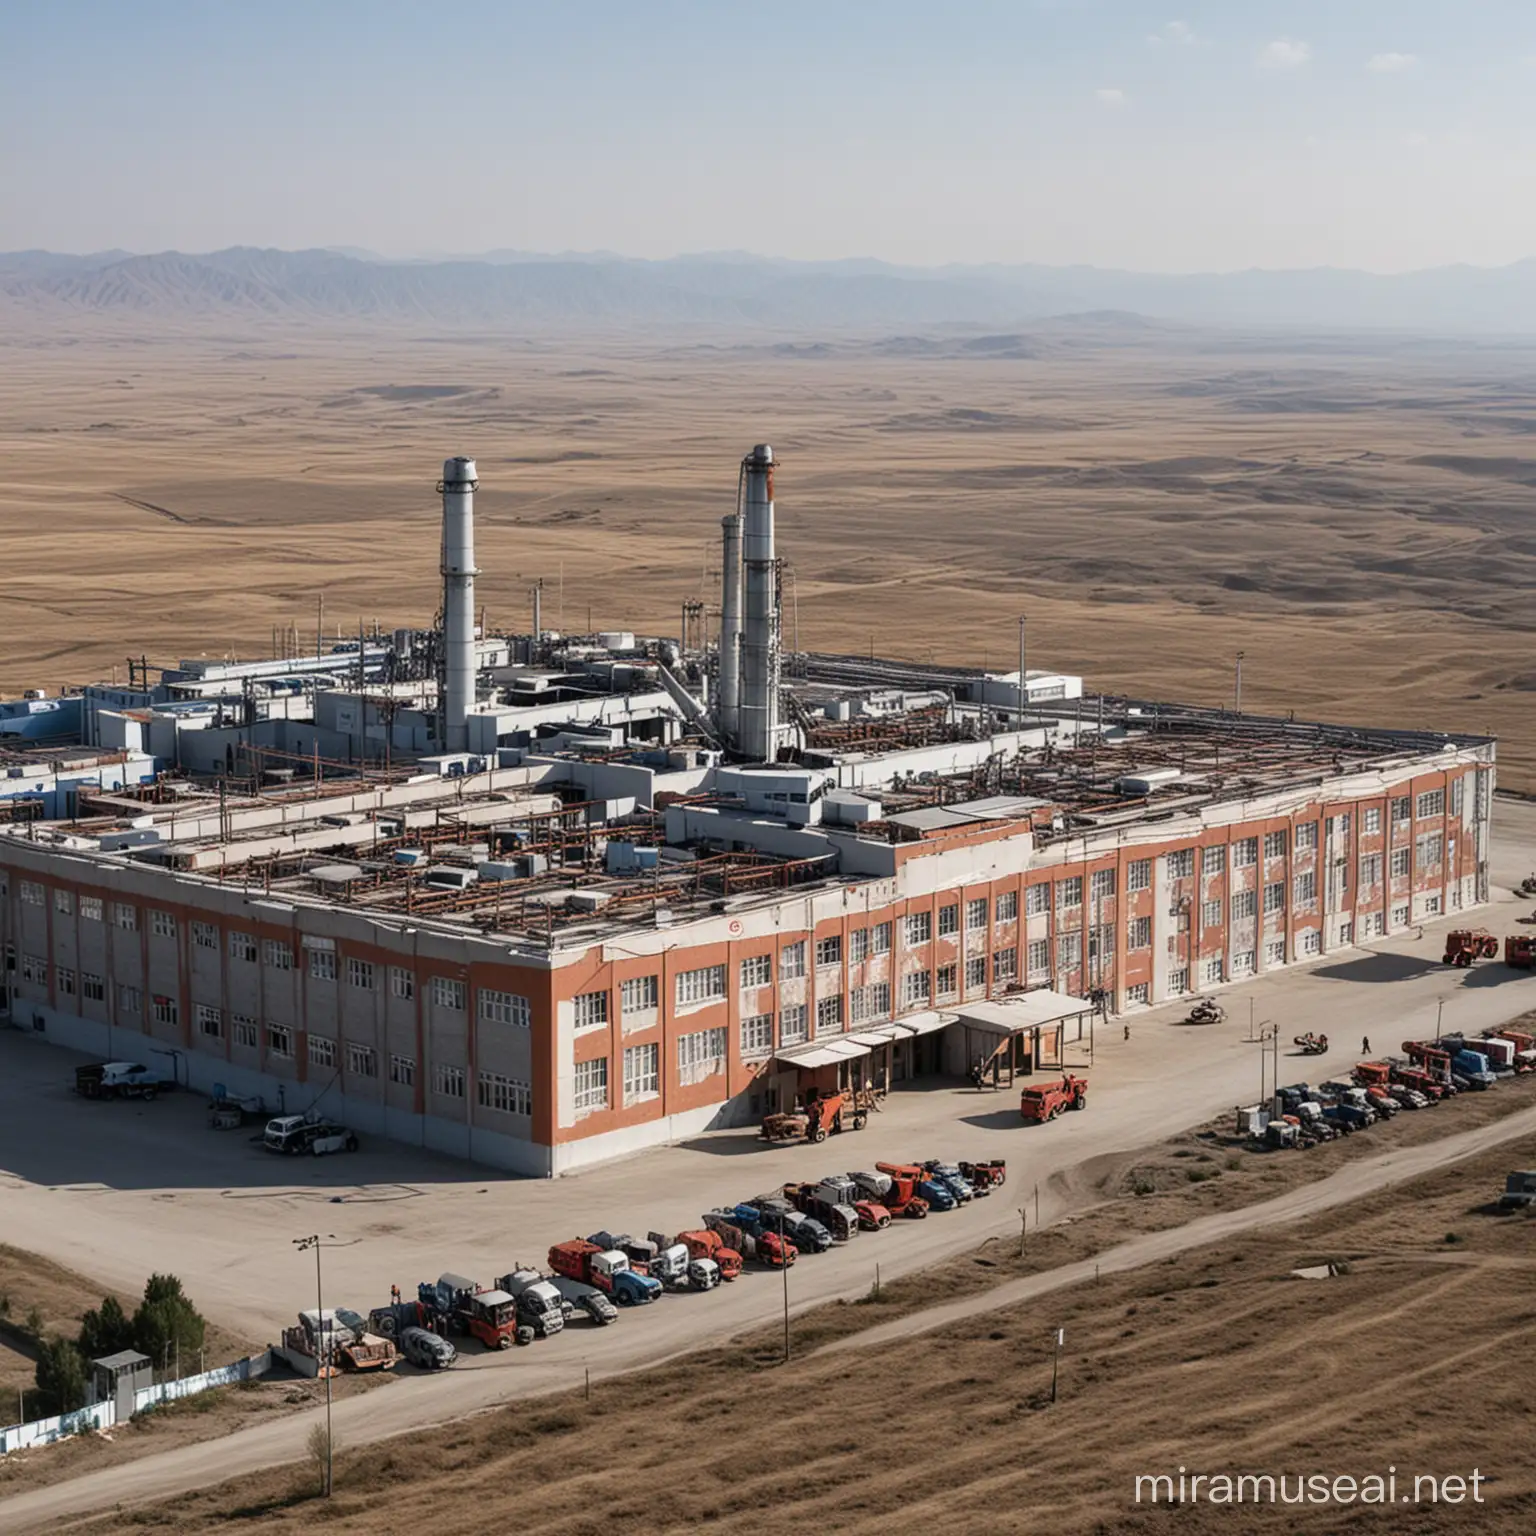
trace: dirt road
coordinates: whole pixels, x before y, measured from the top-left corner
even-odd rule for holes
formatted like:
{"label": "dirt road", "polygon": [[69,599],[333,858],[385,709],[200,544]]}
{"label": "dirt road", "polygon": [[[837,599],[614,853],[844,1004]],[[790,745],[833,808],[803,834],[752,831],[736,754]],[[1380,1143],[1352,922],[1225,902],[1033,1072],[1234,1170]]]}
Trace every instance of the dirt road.
{"label": "dirt road", "polygon": [[[1536,1105],[1490,1124],[1349,1164],[1331,1177],[1247,1207],[1206,1217],[1118,1245],[1098,1257],[1011,1282],[961,1302],[878,1326],[827,1347],[829,1351],[878,1345],[1072,1285],[1092,1282],[1095,1266],[1109,1274],[1148,1264],[1247,1230],[1296,1221],[1536,1131]],[[322,1413],[318,1410],[82,1477],[75,1481],[0,1501],[0,1528],[17,1536],[104,1509],[207,1486],[235,1475],[303,1457],[305,1439]],[[372,1394],[336,1405],[335,1428],[339,1444],[352,1447],[461,1417],[504,1402],[570,1387],[574,1377],[568,1360],[546,1360],[538,1347],[519,1354],[516,1369],[494,1369],[495,1357],[468,1358],[454,1372],[409,1383],[408,1389]],[[599,1379],[658,1364],[729,1334],[702,1335],[679,1306],[669,1326],[594,1331],[578,1365]]]}

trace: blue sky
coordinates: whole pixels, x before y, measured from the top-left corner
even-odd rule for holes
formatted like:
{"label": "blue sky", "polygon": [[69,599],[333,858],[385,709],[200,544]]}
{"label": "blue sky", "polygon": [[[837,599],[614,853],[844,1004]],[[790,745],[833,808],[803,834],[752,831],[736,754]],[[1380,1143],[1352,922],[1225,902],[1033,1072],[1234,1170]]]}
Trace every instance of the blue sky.
{"label": "blue sky", "polygon": [[1075,262],[1164,270],[1331,264],[1395,270],[1454,261],[1497,264],[1536,253],[1536,0],[928,0],[776,0],[771,6],[685,0],[524,4],[486,0],[4,0],[0,7],[0,248],[205,250],[231,244],[360,246],[395,255],[491,249],[612,250],[645,257],[726,248],[797,257],[874,256],[900,262]]}

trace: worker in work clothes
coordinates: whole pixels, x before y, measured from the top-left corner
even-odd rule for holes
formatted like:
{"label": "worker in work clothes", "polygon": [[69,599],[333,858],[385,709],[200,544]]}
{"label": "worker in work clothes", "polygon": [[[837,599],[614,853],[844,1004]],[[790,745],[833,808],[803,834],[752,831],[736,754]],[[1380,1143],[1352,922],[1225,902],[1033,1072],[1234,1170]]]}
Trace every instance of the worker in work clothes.
{"label": "worker in work clothes", "polygon": [[1366,1056],[1370,1056],[1371,1050],[1370,1043],[1368,1037],[1364,1037],[1362,1041],[1362,1054]]}

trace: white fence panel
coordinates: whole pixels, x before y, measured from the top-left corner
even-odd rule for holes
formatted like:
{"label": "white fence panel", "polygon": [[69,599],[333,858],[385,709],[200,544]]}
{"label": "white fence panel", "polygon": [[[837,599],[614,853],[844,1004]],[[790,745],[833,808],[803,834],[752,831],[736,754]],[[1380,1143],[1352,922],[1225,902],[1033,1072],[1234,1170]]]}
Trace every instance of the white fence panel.
{"label": "white fence panel", "polygon": [[0,1454],[37,1445],[45,1445],[82,1432],[110,1428],[115,1421],[115,1408],[111,1402],[103,1402],[80,1409],[68,1414],[0,1429]]}
{"label": "white fence panel", "polygon": [[228,1366],[218,1368],[196,1375],[153,1385],[135,1392],[133,1412],[137,1414],[160,1403],[177,1400],[214,1388],[246,1380],[249,1376],[251,1363],[250,1359],[243,1359]]}

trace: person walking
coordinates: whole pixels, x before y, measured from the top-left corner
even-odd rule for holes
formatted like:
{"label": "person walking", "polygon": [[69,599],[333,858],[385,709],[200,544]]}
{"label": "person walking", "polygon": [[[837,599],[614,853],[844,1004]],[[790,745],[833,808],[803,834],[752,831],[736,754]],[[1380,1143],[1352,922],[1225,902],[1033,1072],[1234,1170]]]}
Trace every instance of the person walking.
{"label": "person walking", "polygon": [[1362,1055],[1369,1056],[1371,1052],[1370,1042],[1368,1037],[1363,1037],[1362,1044]]}

